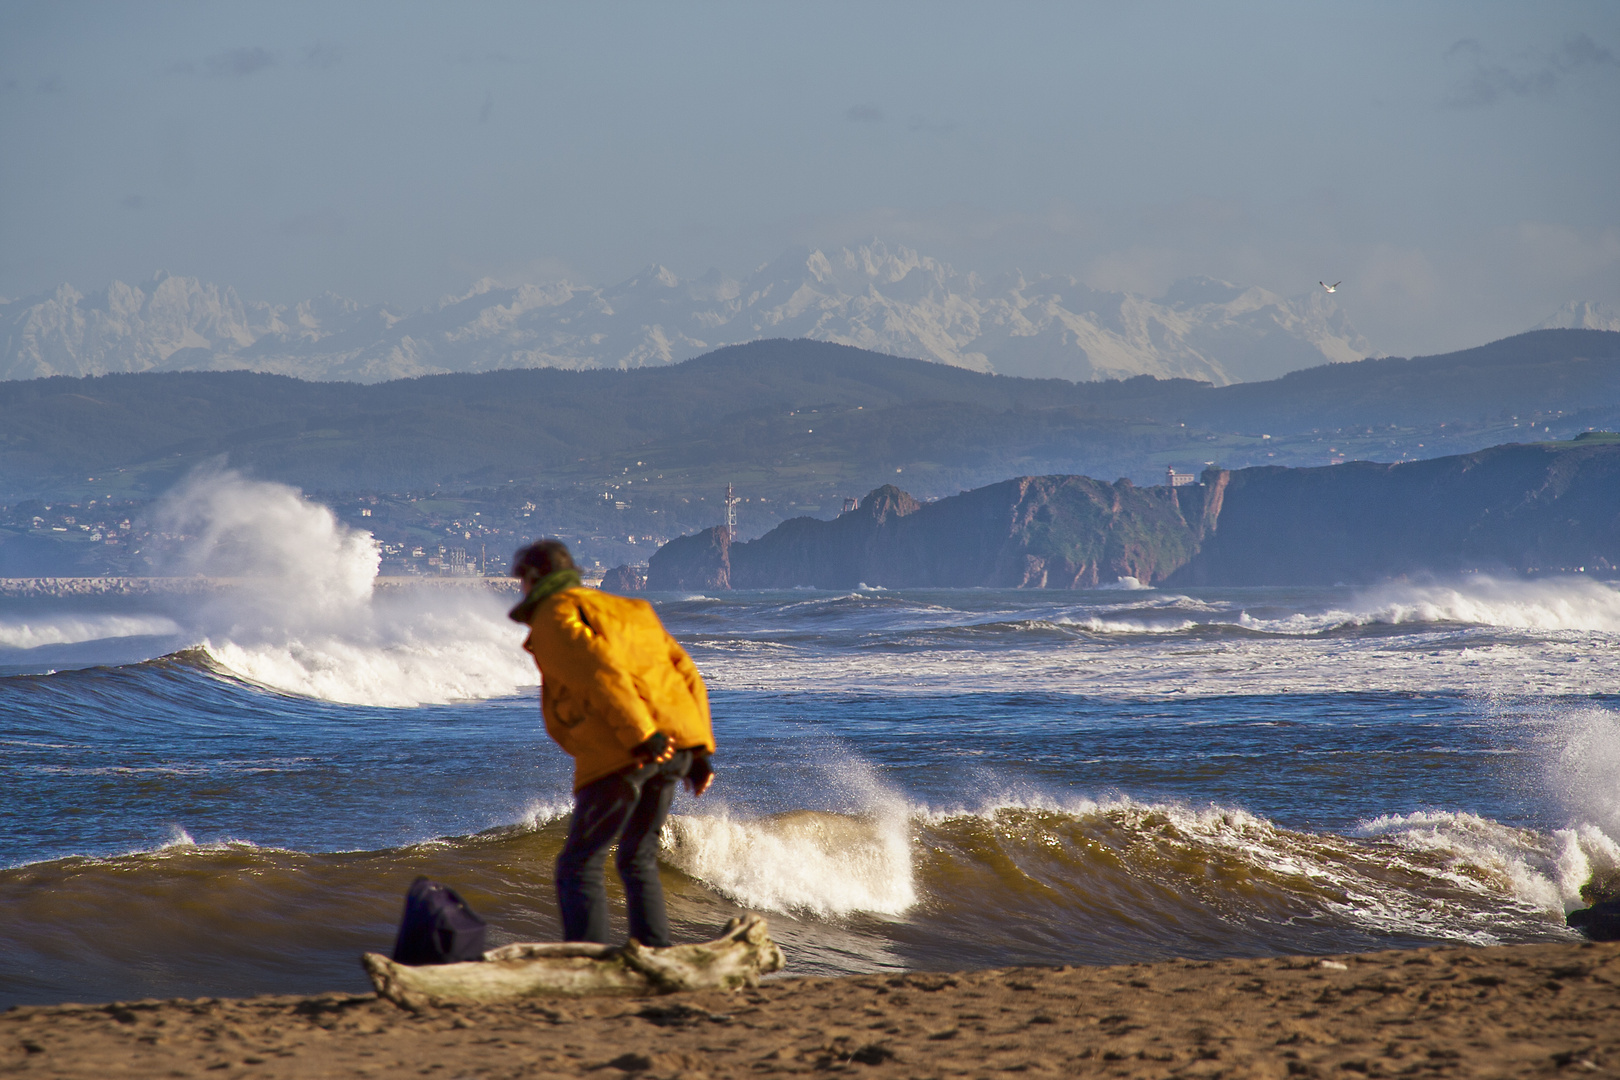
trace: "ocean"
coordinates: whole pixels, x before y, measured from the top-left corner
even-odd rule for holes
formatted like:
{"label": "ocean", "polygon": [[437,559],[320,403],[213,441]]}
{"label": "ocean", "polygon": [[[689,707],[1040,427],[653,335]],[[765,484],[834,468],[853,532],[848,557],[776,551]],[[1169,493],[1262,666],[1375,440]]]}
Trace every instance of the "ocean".
{"label": "ocean", "polygon": [[[1620,584],[1576,577],[1511,580],[1472,575],[1367,588],[1148,589],[1128,579],[1096,591],[723,592],[649,597],[709,681],[719,747],[715,788],[700,801],[682,794],[664,837],[663,866],[677,940],[705,939],[742,908],[767,914],[793,975],[1341,952],[1436,944],[1576,940],[1563,921],[1593,870],[1620,865]],[[220,473],[183,491],[185,569],[219,582],[198,592],[126,596],[42,595],[0,603],[0,1004],[368,990],[357,955],[390,947],[407,884],[422,873],[454,885],[489,922],[491,945],[559,936],[550,873],[568,823],[570,762],[543,734],[534,669],[505,610],[515,597],[476,587],[377,588],[377,545],[290,489]]]}

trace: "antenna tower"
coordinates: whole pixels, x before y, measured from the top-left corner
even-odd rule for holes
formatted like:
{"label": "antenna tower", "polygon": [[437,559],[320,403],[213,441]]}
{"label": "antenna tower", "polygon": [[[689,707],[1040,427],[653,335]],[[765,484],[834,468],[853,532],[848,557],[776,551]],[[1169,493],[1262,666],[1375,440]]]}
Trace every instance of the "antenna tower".
{"label": "antenna tower", "polygon": [[736,507],[741,500],[734,495],[732,483],[728,483],[725,499],[726,516],[725,523],[728,533],[728,541],[736,541]]}

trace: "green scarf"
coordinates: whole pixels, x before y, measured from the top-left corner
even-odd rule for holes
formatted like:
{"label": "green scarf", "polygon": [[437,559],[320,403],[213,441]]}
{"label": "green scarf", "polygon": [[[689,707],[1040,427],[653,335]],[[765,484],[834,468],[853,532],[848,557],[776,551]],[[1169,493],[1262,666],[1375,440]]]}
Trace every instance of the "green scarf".
{"label": "green scarf", "polygon": [[581,586],[582,580],[577,570],[569,568],[556,570],[537,581],[524,599],[509,611],[509,616],[513,621],[528,625],[538,605],[554,594],[567,589]]}

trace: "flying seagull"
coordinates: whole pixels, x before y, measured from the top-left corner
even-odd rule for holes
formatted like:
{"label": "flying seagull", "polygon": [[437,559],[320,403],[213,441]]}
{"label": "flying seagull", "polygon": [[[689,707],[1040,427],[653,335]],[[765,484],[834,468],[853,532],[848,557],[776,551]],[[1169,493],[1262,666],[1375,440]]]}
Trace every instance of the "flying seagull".
{"label": "flying seagull", "polygon": [[1332,293],[1336,292],[1337,288],[1343,281],[1336,282],[1331,285],[1324,283],[1326,282],[1319,281],[1319,283],[1328,293]]}

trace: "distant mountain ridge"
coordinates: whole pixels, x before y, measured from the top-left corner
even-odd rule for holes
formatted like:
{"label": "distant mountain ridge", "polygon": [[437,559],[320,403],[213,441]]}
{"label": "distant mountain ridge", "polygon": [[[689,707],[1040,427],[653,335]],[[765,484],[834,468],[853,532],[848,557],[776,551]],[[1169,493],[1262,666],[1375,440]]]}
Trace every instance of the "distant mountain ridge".
{"label": "distant mountain ridge", "polygon": [[0,382],[0,498],[79,488],[116,470],[144,490],[157,491],[185,470],[223,454],[234,467],[309,488],[398,490],[547,476],[549,484],[589,483],[650,461],[669,478],[758,484],[760,494],[812,503],[866,489],[900,472],[915,494],[945,494],[1013,475],[1071,473],[1153,480],[1171,463],[1185,473],[1213,460],[1229,467],[1420,457],[1620,427],[1620,332],[1544,329],[1446,356],[1325,364],[1274,380],[1217,387],[1188,380],[1061,381],[1006,377],[804,339],[735,345],[680,364],[628,371],[532,369],[430,376],[378,384],[306,381],[249,372],[166,372]]}
{"label": "distant mountain ridge", "polygon": [[1583,329],[1620,331],[1620,310],[1601,303],[1571,302],[1566,304],[1556,313],[1538,325],[1535,329]]}
{"label": "distant mountain ridge", "polygon": [[0,380],[158,371],[251,370],[319,381],[379,382],[422,375],[522,368],[635,368],[676,363],[728,345],[773,338],[806,338],[1000,374],[1082,381],[1143,375],[1193,378],[1217,385],[1271,379],[1298,368],[1365,358],[1372,351],[1331,296],[1318,291],[1290,297],[1201,277],[1179,280],[1159,299],[1095,290],[1070,277],[981,279],[911,250],[874,243],[831,253],[801,249],[789,252],[738,281],[717,272],[687,280],[658,265],[612,287],[587,287],[565,282],[507,288],[488,280],[418,311],[358,303],[329,293],[288,307],[245,301],[230,287],[162,273],[138,286],[119,282],[88,296],[65,284],[49,294],[0,303]]}

